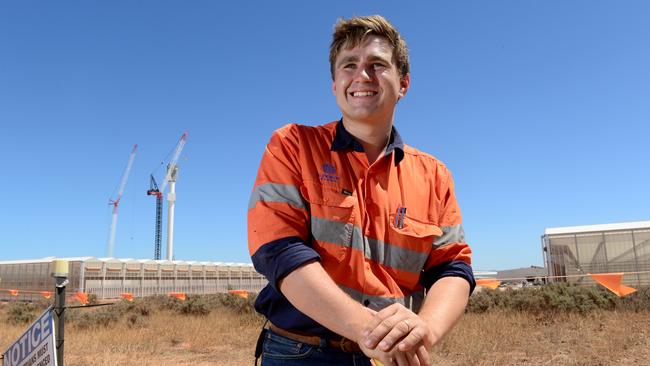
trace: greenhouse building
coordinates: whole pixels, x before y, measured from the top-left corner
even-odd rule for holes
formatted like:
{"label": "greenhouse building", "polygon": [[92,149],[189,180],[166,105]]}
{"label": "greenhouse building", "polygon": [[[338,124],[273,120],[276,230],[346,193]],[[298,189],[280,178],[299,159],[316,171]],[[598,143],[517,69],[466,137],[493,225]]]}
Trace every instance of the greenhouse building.
{"label": "greenhouse building", "polygon": [[68,284],[66,290],[69,294],[79,292],[95,295],[99,299],[110,299],[119,298],[125,293],[138,297],[159,294],[166,295],[170,293],[201,294],[222,293],[231,290],[243,290],[251,292],[259,292],[267,283],[266,279],[254,270],[252,264],[236,263],[154,260],[146,260],[86,257],[66,258],[50,257],[36,260],[0,261],[0,290],[0,300],[16,299],[21,300],[35,300],[41,298],[48,291],[54,291],[53,260],[65,260],[69,262]]}
{"label": "greenhouse building", "polygon": [[622,283],[631,286],[637,286],[650,285],[650,221],[553,228],[546,229],[542,239],[542,246],[545,264],[552,281],[591,284],[595,282],[586,274],[607,273],[624,273]]}

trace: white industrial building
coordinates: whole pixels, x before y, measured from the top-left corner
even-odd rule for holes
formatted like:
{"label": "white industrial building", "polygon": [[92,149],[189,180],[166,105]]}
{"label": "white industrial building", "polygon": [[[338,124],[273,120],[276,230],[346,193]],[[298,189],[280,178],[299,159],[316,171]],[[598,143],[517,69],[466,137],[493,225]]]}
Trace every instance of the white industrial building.
{"label": "white industrial building", "polygon": [[[194,261],[104,258],[89,257],[61,258],[48,257],[43,259],[31,260],[0,261],[0,290],[0,300],[14,299],[23,300],[34,300],[42,298],[41,291],[54,291],[54,279],[52,275],[53,259],[69,261],[69,283],[66,289],[68,293],[82,292],[96,295],[98,299],[110,299],[119,298],[122,293],[129,293],[136,297],[140,297],[158,294],[166,295],[172,292],[180,292],[188,294],[203,294],[222,293],[231,290],[244,290],[258,293],[267,283],[266,278],[254,270],[252,264],[242,263],[201,262]],[[16,297],[8,290],[19,290]]]}
{"label": "white industrial building", "polygon": [[595,282],[586,274],[625,272],[622,282],[627,285],[636,286],[650,285],[650,221],[634,222],[551,228],[547,228],[542,238],[542,246],[545,264],[552,281],[590,284]]}

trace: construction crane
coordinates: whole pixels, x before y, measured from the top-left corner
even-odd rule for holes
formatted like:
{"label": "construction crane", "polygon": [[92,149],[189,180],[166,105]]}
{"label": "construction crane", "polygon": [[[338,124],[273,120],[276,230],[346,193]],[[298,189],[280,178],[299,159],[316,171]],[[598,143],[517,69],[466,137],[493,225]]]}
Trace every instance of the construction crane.
{"label": "construction crane", "polygon": [[106,256],[111,257],[113,256],[113,252],[115,241],[116,229],[119,205],[122,196],[133,164],[137,149],[138,144],[135,144],[132,149],[127,165],[123,173],[117,193],[116,199],[109,198],[109,205],[113,205],[111,225],[109,233],[109,237],[107,245]]}
{"label": "construction crane", "polygon": [[162,183],[159,188],[153,175],[150,176],[150,187],[146,194],[156,196],[156,221],[154,251],[154,259],[159,260],[161,256],[162,215],[162,201],[165,190],[169,184],[169,193],[167,194],[168,208],[167,245],[166,260],[173,260],[173,241],[174,219],[175,197],[175,187],[178,171],[177,163],[188,136],[187,130],[182,135],[176,146],[174,153],[167,167],[166,174]]}
{"label": "construction crane", "polygon": [[150,176],[150,188],[147,192],[147,195],[156,195],[156,213],[155,234],[154,255],[154,259],[157,260],[161,259],[161,236],[162,214],[162,194],[159,189],[154,177],[152,173]]}

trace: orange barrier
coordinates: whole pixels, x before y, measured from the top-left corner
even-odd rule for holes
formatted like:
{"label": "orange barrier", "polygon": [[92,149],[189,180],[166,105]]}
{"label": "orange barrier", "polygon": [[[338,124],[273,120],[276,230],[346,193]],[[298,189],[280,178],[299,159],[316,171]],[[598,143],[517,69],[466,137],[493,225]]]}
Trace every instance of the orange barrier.
{"label": "orange barrier", "polygon": [[134,296],[130,293],[121,293],[121,296],[123,299],[131,302],[134,301]]}
{"label": "orange barrier", "polygon": [[244,290],[229,290],[228,292],[231,294],[237,295],[244,298],[248,298],[248,291]]}
{"label": "orange barrier", "polygon": [[82,305],[86,305],[89,303],[87,294],[82,292],[77,292],[75,295],[75,299],[79,301]]}
{"label": "orange barrier", "polygon": [[185,293],[173,292],[172,292],[168,294],[168,295],[182,301],[185,301],[186,299],[186,295]]}
{"label": "orange barrier", "polygon": [[52,297],[53,293],[54,292],[46,291],[42,291],[40,292],[42,296],[46,299],[50,299]]}
{"label": "orange barrier", "polygon": [[492,289],[493,290],[497,288],[501,283],[501,281],[491,278],[487,278],[489,279],[477,279],[476,281],[476,285]]}
{"label": "orange barrier", "polygon": [[595,281],[620,297],[628,295],[637,291],[637,290],[631,287],[621,284],[623,273],[606,273],[602,274],[589,274]]}
{"label": "orange barrier", "polygon": [[13,296],[18,296],[19,291],[16,289],[12,289],[8,291],[10,292],[9,293]]}

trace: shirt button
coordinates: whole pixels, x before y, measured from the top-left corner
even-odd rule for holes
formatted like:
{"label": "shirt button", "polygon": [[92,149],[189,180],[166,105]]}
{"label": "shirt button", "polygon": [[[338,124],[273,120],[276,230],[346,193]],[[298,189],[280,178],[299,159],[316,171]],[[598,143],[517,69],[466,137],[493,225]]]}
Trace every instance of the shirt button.
{"label": "shirt button", "polygon": [[363,301],[364,306],[365,306],[367,307],[370,303],[371,302],[367,299]]}

